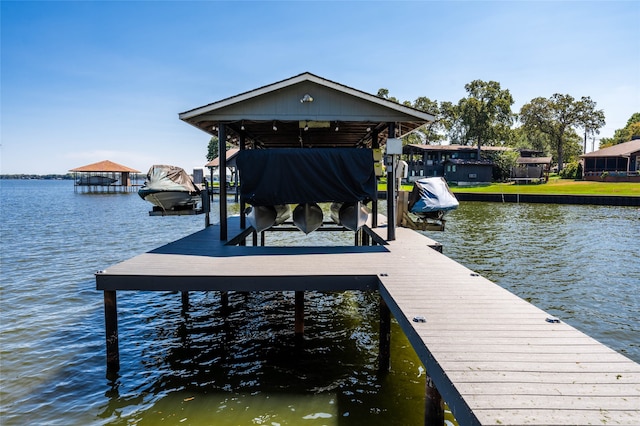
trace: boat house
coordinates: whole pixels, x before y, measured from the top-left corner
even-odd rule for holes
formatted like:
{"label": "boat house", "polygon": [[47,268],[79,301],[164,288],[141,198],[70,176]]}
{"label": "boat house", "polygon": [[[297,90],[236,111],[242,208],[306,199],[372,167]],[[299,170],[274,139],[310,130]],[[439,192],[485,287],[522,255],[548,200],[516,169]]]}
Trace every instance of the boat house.
{"label": "boat house", "polygon": [[[213,136],[219,137],[218,169],[223,170],[228,167],[224,141],[238,146],[239,152],[231,158],[238,166],[241,182],[241,212],[245,211],[245,201],[254,206],[335,202],[368,202],[377,200],[377,191],[375,170],[381,170],[380,142],[398,138],[435,119],[432,115],[308,73],[304,73],[294,77],[178,114],[180,119]],[[226,173],[220,175],[222,237],[226,239]],[[372,202],[373,218],[377,217],[377,203]],[[245,218],[243,213],[241,219],[243,227]]]}
{"label": "boat house", "polygon": [[640,138],[605,148],[586,154],[580,156],[584,163],[583,171],[585,180],[628,182],[640,182]]}
{"label": "boat house", "polygon": [[[98,162],[68,170],[74,173],[74,191],[80,190],[89,192],[134,191],[134,186],[135,176],[141,171],[107,160]],[[130,177],[134,173],[134,180]]]}

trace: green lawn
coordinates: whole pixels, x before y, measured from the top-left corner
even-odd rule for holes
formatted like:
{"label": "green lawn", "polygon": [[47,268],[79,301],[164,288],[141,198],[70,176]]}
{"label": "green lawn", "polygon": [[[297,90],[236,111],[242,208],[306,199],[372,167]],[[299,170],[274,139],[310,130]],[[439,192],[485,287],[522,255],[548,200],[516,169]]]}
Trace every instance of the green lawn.
{"label": "green lawn", "polygon": [[[572,194],[583,195],[609,195],[632,196],[640,196],[640,183],[618,182],[610,182],[576,181],[568,179],[560,179],[556,177],[552,177],[548,183],[542,184],[525,184],[503,183],[495,183],[490,185],[474,186],[450,186],[451,192],[482,193],[529,194],[545,194],[568,195]],[[410,191],[413,185],[403,185],[402,190]],[[386,184],[380,184],[378,190],[386,190]]]}

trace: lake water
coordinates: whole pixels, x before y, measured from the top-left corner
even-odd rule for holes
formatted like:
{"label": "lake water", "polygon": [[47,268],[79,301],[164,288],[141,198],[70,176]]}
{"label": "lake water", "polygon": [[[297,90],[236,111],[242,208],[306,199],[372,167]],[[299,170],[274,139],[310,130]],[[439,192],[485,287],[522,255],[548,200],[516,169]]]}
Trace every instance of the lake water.
{"label": "lake water", "polygon": [[[376,295],[362,292],[306,293],[305,339],[298,343],[293,336],[293,293],[230,294],[228,313],[221,311],[219,293],[191,293],[191,310],[182,312],[180,294],[165,292],[118,292],[121,370],[117,376],[106,378],[102,293],[95,290],[94,272],[203,228],[204,217],[148,217],[149,205],[134,194],[74,194],[72,181],[4,181],[0,182],[1,234],[0,336],[0,418],[2,425],[158,425],[392,425],[422,424],[424,405],[424,369],[397,324],[393,323],[391,372],[380,377],[376,371],[378,311]],[[486,203],[465,203],[449,216],[446,232],[427,234],[444,244],[444,253],[640,363],[640,263],[637,256],[640,216],[638,208]]]}

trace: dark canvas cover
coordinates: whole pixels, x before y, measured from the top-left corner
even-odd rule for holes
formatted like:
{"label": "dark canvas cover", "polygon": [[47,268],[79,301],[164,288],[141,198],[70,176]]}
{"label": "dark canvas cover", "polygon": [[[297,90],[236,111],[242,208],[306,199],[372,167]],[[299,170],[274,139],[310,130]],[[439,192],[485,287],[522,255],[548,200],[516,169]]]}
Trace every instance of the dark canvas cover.
{"label": "dark canvas cover", "polygon": [[238,154],[237,164],[240,175],[241,193],[245,201],[255,206],[329,202],[349,202],[375,200],[377,187],[374,168],[373,154],[372,149],[356,148],[275,148],[267,149],[244,150]]}

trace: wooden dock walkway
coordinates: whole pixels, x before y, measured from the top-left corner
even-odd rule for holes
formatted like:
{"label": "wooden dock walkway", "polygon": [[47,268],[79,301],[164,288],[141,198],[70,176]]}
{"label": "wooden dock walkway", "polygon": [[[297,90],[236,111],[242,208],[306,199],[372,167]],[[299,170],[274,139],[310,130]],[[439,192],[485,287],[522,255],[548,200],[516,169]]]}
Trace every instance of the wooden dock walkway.
{"label": "wooden dock walkway", "polygon": [[[244,291],[367,290],[378,291],[408,337],[436,387],[461,425],[531,424],[538,425],[613,424],[640,425],[640,365],[563,322],[557,322],[548,314],[431,248],[435,242],[417,232],[402,228],[396,229],[396,239],[387,245],[350,247],[274,247],[228,246],[219,240],[219,227],[211,226],[194,234],[96,273],[97,290],[105,290],[105,316],[113,315],[115,310],[115,292],[121,290]],[[117,344],[117,330],[111,335],[107,325],[107,344]],[[240,233],[237,222],[230,220],[230,236]],[[386,227],[373,229],[384,239]]]}

